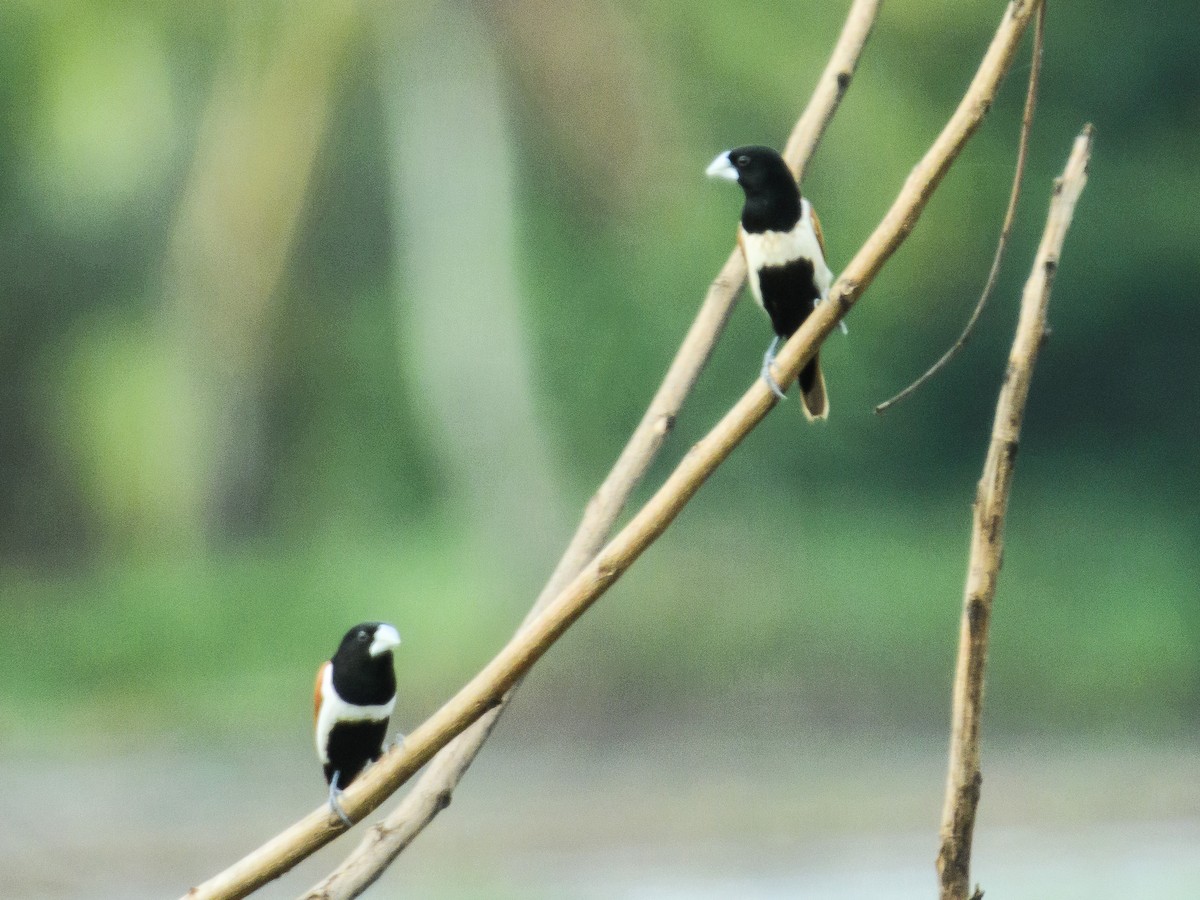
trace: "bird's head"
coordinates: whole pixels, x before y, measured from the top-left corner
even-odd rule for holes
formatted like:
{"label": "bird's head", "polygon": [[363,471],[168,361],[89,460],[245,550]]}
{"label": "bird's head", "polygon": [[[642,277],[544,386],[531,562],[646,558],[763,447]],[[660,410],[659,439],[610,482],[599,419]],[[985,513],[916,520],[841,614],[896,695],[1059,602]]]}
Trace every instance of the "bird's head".
{"label": "bird's head", "polygon": [[337,656],[356,656],[360,658],[378,658],[388,653],[402,642],[396,627],[386,623],[370,622],[357,625],[349,630],[341,642]]}
{"label": "bird's head", "polygon": [[749,197],[774,192],[781,192],[785,195],[797,190],[793,176],[781,156],[774,150],[765,146],[745,146],[726,151],[717,156],[705,171],[708,176],[737,182]]}

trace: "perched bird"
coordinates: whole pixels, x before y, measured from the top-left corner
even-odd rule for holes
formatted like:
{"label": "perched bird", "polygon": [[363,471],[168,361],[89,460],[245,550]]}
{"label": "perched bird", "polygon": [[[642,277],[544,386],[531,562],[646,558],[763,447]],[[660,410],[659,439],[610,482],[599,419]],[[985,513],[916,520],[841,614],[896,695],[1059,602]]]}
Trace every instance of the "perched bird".
{"label": "perched bird", "polygon": [[391,624],[371,622],[355,626],[346,633],[333,657],[318,669],[314,693],[314,716],[316,749],[329,787],[329,804],[347,826],[351,825],[338,800],[339,793],[354,780],[368,764],[381,756],[389,719],[395,703],[396,689],[392,650],[400,644],[400,635]]}
{"label": "perched bird", "polygon": [[[827,297],[833,277],[825,259],[824,243],[819,221],[810,203],[802,197],[797,184],[780,154],[766,146],[745,146],[722,153],[707,168],[708,176],[736,181],[744,191],[745,201],[738,230],[738,242],[747,263],[749,285],[754,297],[770,318],[776,335],[763,358],[762,377],[781,400],[785,396],[770,371],[778,344],[793,335],[817,304]],[[815,355],[800,373],[798,381],[805,413],[809,420],[827,418],[829,405],[819,357]]]}

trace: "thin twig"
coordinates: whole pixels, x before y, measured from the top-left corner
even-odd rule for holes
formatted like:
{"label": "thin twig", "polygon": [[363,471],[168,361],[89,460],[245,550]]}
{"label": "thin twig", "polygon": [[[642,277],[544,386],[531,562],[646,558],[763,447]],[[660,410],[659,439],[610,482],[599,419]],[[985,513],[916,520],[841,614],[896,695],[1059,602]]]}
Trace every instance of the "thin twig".
{"label": "thin twig", "polygon": [[1046,331],[1046,311],[1063,244],[1078,199],[1086,183],[1092,128],[1088,124],[1076,139],[1062,176],[1055,182],[1046,225],[1030,276],[1024,288],[1018,325],[997,405],[990,445],[974,504],[971,546],[954,683],[951,744],[938,859],[941,900],[966,900],[969,888],[971,844],[981,785],[979,741],[989,623],[1002,557],[1005,517],[1026,401],[1037,356]]}
{"label": "thin twig", "polygon": [[991,267],[979,299],[961,334],[951,347],[923,374],[903,390],[874,408],[875,414],[881,414],[895,404],[911,395],[949,363],[969,341],[976,325],[994,289],[1011,232],[1020,195],[1035,107],[1043,53],[1044,24],[1046,4],[1042,3],[1035,27],[1032,62],[1020,133],[1018,155],[1009,200]]}
{"label": "thin twig", "polygon": [[[702,484],[778,401],[762,379],[758,379],[713,429],[690,450],[654,496],[554,600],[522,630],[467,685],[361,777],[342,795],[342,808],[356,822],[372,811],[454,737],[496,704],[575,620],[661,535]],[[1040,0],[1016,0],[1010,3],[976,75],[953,116],[906,181],[892,207],[831,290],[830,301],[819,306],[784,347],[776,362],[776,379],[781,386],[789,385],[915,226],[930,196],[984,116]],[[324,804],[238,862],[188,893],[190,898],[235,898],[244,896],[279,875],[343,832],[346,826]]]}
{"label": "thin twig", "polygon": [[[576,531],[560,561],[524,621],[525,625],[557,596],[602,547],[629,498],[656,457],[726,325],[746,274],[743,256],[736,247],[710,286],[696,317],[645,414],[611,470],[587,506]],[[515,685],[496,706],[440,752],[401,802],[384,820],[374,825],[341,865],[304,895],[305,900],[348,900],[365,890],[450,801],[453,791],[486,741],[511,698]],[[787,142],[784,155],[799,180],[849,85],[883,0],[855,0],[834,50],[808,104]]]}

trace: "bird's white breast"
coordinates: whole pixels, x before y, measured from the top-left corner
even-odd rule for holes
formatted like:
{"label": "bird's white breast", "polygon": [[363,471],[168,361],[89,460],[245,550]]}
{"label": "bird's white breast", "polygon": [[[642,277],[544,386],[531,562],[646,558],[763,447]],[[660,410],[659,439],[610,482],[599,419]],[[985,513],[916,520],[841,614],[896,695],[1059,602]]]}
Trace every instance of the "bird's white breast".
{"label": "bird's white breast", "polygon": [[812,224],[811,209],[807,200],[802,200],[802,212],[800,221],[789,232],[769,231],[758,233],[741,232],[740,238],[748,269],[748,279],[756,301],[762,306],[762,300],[758,272],[761,268],[769,266],[783,266],[797,259],[806,258],[813,262],[815,282],[822,299],[826,298],[832,282],[832,273],[828,267]]}
{"label": "bird's white breast", "polygon": [[385,704],[369,705],[357,705],[346,702],[337,693],[332,683],[333,665],[325,665],[322,680],[322,700],[317,719],[315,734],[316,747],[319,758],[323,764],[329,762],[326,749],[329,734],[336,723],[354,721],[380,721],[389,719],[395,704],[395,696]]}

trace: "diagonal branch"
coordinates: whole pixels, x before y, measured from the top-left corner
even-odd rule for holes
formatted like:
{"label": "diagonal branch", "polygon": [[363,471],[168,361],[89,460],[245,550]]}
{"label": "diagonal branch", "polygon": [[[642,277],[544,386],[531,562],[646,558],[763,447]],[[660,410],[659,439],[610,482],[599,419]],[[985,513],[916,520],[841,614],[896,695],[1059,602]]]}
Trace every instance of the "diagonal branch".
{"label": "diagonal branch", "polygon": [[[503,695],[666,528],[707,478],[773,407],[777,399],[759,378],[718,424],[690,450],[656,494],[550,604],[516,635],[478,675],[347,790],[341,804],[355,822],[372,811],[454,737],[500,702]],[[784,347],[777,360],[776,379],[781,386],[789,385],[915,226],[933,191],[985,116],[1040,0],[1016,0],[1009,4],[978,71],[954,115],[906,181],[890,210],[832,289],[830,301],[820,305]],[[324,804],[237,863],[188,893],[193,898],[241,898],[295,865],[346,829]]]}
{"label": "diagonal branch", "polygon": [[[588,504],[574,536],[523,624],[545,608],[599,551],[628,500],[660,450],[683,403],[707,363],[729,317],[745,277],[745,262],[736,247],[710,286],[701,307],[651,403],[613,467]],[[372,883],[450,801],[452,793],[496,725],[513,694],[510,689],[499,703],[439,753],[406,796],[384,820],[371,827],[361,842],[338,868],[304,895],[309,900],[331,900],[356,897]],[[786,144],[785,158],[800,178],[850,82],[883,0],[855,0],[836,46],[809,103]]]}
{"label": "diagonal branch", "polygon": [[1046,331],[1046,309],[1063,244],[1078,199],[1086,183],[1092,128],[1088,124],[1076,139],[1062,176],[1055,181],[1047,222],[1029,279],[1024,288],[1018,325],[997,407],[990,445],[975,500],[970,555],[953,692],[953,716],[949,767],[941,829],[941,845],[937,860],[941,900],[964,900],[968,897],[970,853],[981,784],[979,740],[989,622],[1001,563],[1004,524],[1024,410],[1036,359]]}

